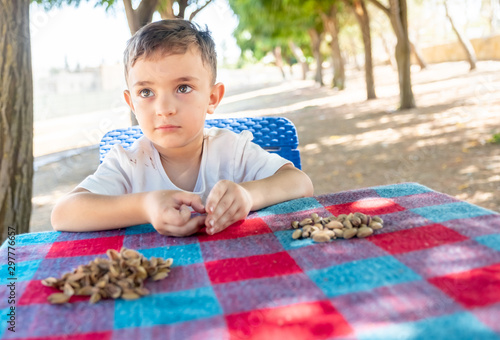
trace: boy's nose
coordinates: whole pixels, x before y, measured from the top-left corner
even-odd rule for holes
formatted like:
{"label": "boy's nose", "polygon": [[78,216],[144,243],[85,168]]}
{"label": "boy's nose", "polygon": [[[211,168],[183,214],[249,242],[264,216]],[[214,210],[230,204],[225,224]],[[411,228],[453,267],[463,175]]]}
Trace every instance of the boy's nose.
{"label": "boy's nose", "polygon": [[176,111],[174,101],[168,98],[161,98],[161,99],[157,101],[156,110],[156,114],[159,115],[171,115],[175,114]]}

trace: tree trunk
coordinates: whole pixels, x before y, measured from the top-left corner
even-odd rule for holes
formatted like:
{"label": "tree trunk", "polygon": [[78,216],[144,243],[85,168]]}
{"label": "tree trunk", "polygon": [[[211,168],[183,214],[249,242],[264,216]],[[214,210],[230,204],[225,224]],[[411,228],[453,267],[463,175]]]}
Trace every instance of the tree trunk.
{"label": "tree trunk", "polygon": [[[136,10],[132,8],[132,0],[123,0],[128,23],[131,35],[133,35],[142,27],[151,22],[154,13],[157,7],[159,0],[142,0]],[[131,123],[134,126],[139,124],[132,110],[130,113]]]}
{"label": "tree trunk", "polygon": [[1,243],[5,240],[9,232],[14,231],[19,234],[29,232],[31,209],[33,170],[33,93],[29,21],[29,8],[30,0],[0,0],[0,144],[1,159],[0,166],[0,223]]}
{"label": "tree trunk", "polygon": [[273,50],[273,54],[275,58],[275,63],[278,68],[279,68],[282,74],[283,79],[286,79],[286,75],[283,67],[284,65],[280,46],[276,46]]}
{"label": "tree trunk", "polygon": [[410,42],[411,52],[415,57],[421,69],[421,70],[426,68],[427,66],[427,65],[421,53],[419,48],[411,41]]}
{"label": "tree trunk", "polygon": [[160,0],[157,9],[160,14],[160,15],[163,20],[172,19],[176,18],[173,11],[173,6],[174,0]]}
{"label": "tree trunk", "polygon": [[313,55],[316,61],[316,65],[315,80],[320,86],[324,86],[322,72],[322,58],[320,50],[320,48],[322,37],[320,33],[315,29],[312,28],[308,30],[311,40]]}
{"label": "tree trunk", "polygon": [[451,25],[453,30],[457,36],[458,39],[460,44],[464,50],[467,56],[468,61],[470,65],[470,71],[474,70],[476,67],[476,57],[474,49],[472,45],[468,39],[463,35],[457,27],[453,19],[449,13],[447,3],[447,1],[444,1],[445,11],[446,11],[446,15]]}
{"label": "tree trunk", "polygon": [[411,49],[408,35],[407,12],[407,7],[406,0],[390,0],[391,6],[391,11],[399,31],[398,36],[398,41],[396,47],[396,60],[398,65],[398,69],[400,89],[400,109],[407,109],[415,107],[415,103],[411,83]]}
{"label": "tree trunk", "polygon": [[361,71],[362,69],[357,57],[357,46],[359,46],[351,34],[348,38],[350,44],[351,50],[352,51],[351,56],[353,60],[355,67],[357,71]]}
{"label": "tree trunk", "polygon": [[398,71],[400,94],[400,109],[407,109],[415,107],[415,102],[411,82],[411,61],[410,63],[411,50],[408,32],[407,9],[407,5],[406,0],[389,0],[390,7],[388,8],[383,5],[377,0],[370,0],[373,4],[384,12],[389,18],[393,29],[397,38],[395,53]]}
{"label": "tree trunk", "polygon": [[304,54],[301,48],[296,45],[295,45],[293,41],[289,40],[289,47],[292,52],[297,60],[300,64],[302,68],[302,79],[306,81],[307,75],[308,70],[309,72],[309,67]]}
{"label": "tree trunk", "polygon": [[373,64],[371,42],[370,24],[368,12],[365,5],[364,0],[353,0],[353,7],[356,18],[359,24],[361,29],[364,47],[365,55],[365,79],[366,85],[367,99],[375,99],[376,97],[374,82]]}
{"label": "tree trunk", "polygon": [[395,59],[394,54],[389,47],[389,43],[387,41],[384,36],[384,34],[380,34],[380,36],[382,43],[384,49],[388,57],[389,62],[392,68],[395,70],[397,69],[397,64]]}
{"label": "tree trunk", "polygon": [[188,0],[176,0],[179,6],[179,12],[177,16],[180,18],[184,19],[185,17],[185,11],[188,6]]}
{"label": "tree trunk", "polygon": [[322,20],[326,31],[330,34],[332,39],[330,44],[331,50],[331,54],[333,66],[333,74],[332,87],[342,90],[345,88],[345,80],[346,82],[345,74],[344,61],[342,57],[338,37],[339,31],[339,27],[336,8],[332,4],[329,15],[324,14],[326,13],[321,13]]}

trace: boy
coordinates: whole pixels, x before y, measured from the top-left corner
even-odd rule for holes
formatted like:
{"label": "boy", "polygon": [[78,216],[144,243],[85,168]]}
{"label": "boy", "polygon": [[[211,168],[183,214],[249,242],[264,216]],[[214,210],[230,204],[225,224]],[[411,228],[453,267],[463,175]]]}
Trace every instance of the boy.
{"label": "boy", "polygon": [[[95,231],[147,223],[151,223],[160,234],[172,236],[186,236],[196,233],[205,225],[209,234],[218,233],[239,220],[245,219],[250,211],[288,200],[313,195],[313,187],[309,177],[286,160],[277,155],[268,153],[251,142],[251,134],[245,131],[238,135],[223,129],[204,129],[206,114],[212,114],[224,96],[224,85],[216,82],[216,60],[215,45],[208,31],[201,31],[196,25],[184,20],[164,20],[144,26],[129,41],[124,56],[125,74],[128,89],[124,91],[125,100],[137,118],[144,135],[128,151],[117,145],[109,153],[97,170],[57,203],[52,212],[52,225],[56,231]],[[191,217],[191,209],[203,215]]]}

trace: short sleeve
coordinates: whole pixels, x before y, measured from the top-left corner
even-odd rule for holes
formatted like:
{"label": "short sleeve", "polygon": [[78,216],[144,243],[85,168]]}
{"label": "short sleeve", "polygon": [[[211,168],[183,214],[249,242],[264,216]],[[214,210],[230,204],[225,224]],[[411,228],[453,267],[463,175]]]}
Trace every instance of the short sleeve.
{"label": "short sleeve", "polygon": [[124,168],[122,164],[126,164],[129,162],[123,162],[124,157],[128,159],[125,151],[121,145],[115,145],[109,152],[102,163],[100,164],[95,173],[89,176],[80,183],[78,187],[83,188],[97,194],[112,195],[120,195],[132,192],[130,176],[126,168]]}
{"label": "short sleeve", "polygon": [[273,175],[285,164],[292,164],[290,161],[274,153],[270,153],[251,141],[253,137],[252,133],[248,131],[244,131],[240,133],[235,150],[234,161],[234,176],[235,182],[239,183],[266,178]]}

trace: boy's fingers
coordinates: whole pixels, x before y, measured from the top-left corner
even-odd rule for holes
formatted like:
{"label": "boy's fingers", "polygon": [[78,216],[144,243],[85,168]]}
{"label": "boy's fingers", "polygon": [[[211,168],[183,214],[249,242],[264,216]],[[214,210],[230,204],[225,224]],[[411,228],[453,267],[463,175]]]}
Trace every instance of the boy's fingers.
{"label": "boy's fingers", "polygon": [[232,224],[242,219],[240,215],[239,217],[240,211],[239,212],[239,207],[234,201],[233,204],[225,211],[223,215],[222,215],[215,221],[213,229],[213,233],[215,233],[219,232],[223,230]]}
{"label": "boy's fingers", "polygon": [[178,237],[187,236],[191,235],[197,232],[204,226],[205,220],[205,216],[198,216],[189,220],[186,224],[182,225],[178,225],[168,224],[165,225],[162,231],[158,231],[162,234],[170,236],[174,236]]}
{"label": "boy's fingers", "polygon": [[225,185],[223,181],[218,181],[215,185],[210,192],[207,198],[206,203],[206,210],[209,214],[213,214],[223,196],[224,196],[227,190],[227,186]]}
{"label": "boy's fingers", "polygon": [[211,210],[213,211],[208,213],[208,223],[212,226],[210,227],[215,227],[215,224],[217,224],[219,219],[226,214],[227,210],[231,207],[232,203],[233,203],[231,199],[227,194],[220,199],[215,207],[215,208]]}
{"label": "boy's fingers", "polygon": [[201,200],[201,196],[191,193],[183,192],[179,192],[178,194],[177,192],[175,199],[176,199],[178,204],[191,206],[196,212],[201,213],[205,213],[205,208]]}
{"label": "boy's fingers", "polygon": [[186,205],[182,204],[179,208],[179,209],[172,208],[167,210],[163,217],[163,220],[165,224],[181,226],[186,224],[190,219],[191,215],[191,213],[189,209]]}

